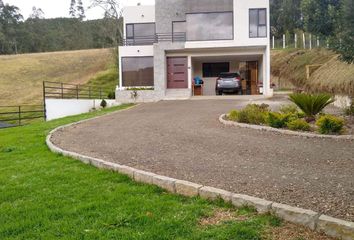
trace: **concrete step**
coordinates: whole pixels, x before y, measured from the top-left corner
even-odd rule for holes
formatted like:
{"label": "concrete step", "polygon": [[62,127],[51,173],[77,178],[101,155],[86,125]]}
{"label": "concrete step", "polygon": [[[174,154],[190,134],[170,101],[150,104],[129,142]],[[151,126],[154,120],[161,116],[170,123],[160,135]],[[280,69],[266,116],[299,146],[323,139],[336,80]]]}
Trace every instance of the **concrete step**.
{"label": "concrete step", "polygon": [[164,99],[167,100],[174,100],[185,99],[189,99],[191,96],[191,90],[189,89],[167,89],[166,91],[166,95]]}

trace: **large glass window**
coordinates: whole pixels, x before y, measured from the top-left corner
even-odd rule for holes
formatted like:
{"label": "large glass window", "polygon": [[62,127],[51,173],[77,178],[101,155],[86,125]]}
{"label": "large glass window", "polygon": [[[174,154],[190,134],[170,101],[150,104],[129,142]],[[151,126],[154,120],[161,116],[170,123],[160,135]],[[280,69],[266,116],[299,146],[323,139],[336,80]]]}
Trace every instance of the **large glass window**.
{"label": "large glass window", "polygon": [[186,15],[187,23],[187,41],[195,41],[218,40],[233,40],[233,12],[216,12],[214,13],[195,13]]}
{"label": "large glass window", "polygon": [[203,77],[217,77],[221,74],[219,73],[224,73],[229,72],[230,66],[229,62],[221,62],[217,63],[203,63]]}
{"label": "large glass window", "polygon": [[249,14],[249,33],[251,38],[263,38],[267,37],[267,14],[266,9],[250,9]]}
{"label": "large glass window", "polygon": [[150,45],[154,43],[155,39],[155,23],[136,23],[132,24],[126,24],[126,30],[127,42],[128,44],[137,45]]}
{"label": "large glass window", "polygon": [[154,86],[154,72],[153,63],[154,65],[153,57],[122,57],[122,83],[123,87],[135,87],[150,86]]}

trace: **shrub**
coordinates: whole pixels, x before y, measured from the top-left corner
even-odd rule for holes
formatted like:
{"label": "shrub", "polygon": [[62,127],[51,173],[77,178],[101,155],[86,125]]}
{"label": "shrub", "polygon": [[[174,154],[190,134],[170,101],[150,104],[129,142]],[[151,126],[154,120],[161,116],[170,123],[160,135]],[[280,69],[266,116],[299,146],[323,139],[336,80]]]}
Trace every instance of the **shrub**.
{"label": "shrub", "polygon": [[239,113],[239,111],[235,110],[233,110],[229,113],[228,118],[229,120],[234,121],[238,121]]}
{"label": "shrub", "polygon": [[261,105],[253,104],[249,104],[243,109],[238,112],[238,121],[242,123],[254,124],[258,125],[266,123],[265,122],[267,113],[269,112],[268,107],[268,105]]}
{"label": "shrub", "polygon": [[350,106],[346,108],[345,108],[344,112],[345,110],[345,115],[350,116],[354,116],[354,99],[352,99],[352,102]]}
{"label": "shrub", "polygon": [[319,128],[318,131],[322,134],[338,134],[342,132],[344,125],[344,119],[331,115],[323,115],[317,120],[316,124]]}
{"label": "shrub", "polygon": [[115,99],[116,98],[115,93],[114,91],[110,92],[109,92],[107,96],[109,100],[110,99]]}
{"label": "shrub", "polygon": [[306,121],[302,119],[296,119],[294,120],[293,120],[287,123],[287,127],[291,130],[298,131],[298,130],[303,131],[309,131],[311,130],[311,126]]}
{"label": "shrub", "polygon": [[285,105],[281,106],[280,111],[281,113],[286,114],[298,114],[298,108],[297,106],[293,104],[288,104],[290,105]]}
{"label": "shrub", "polygon": [[334,102],[334,100],[331,95],[327,94],[314,94],[299,93],[295,94],[291,94],[290,96],[290,100],[294,103],[304,112],[306,116],[308,121],[310,121],[314,120],[316,115],[320,113],[325,107]]}
{"label": "shrub", "polygon": [[103,99],[100,104],[100,105],[102,108],[106,108],[107,107],[107,103],[106,100]]}
{"label": "shrub", "polygon": [[291,114],[286,114],[275,112],[269,112],[266,118],[266,121],[267,125],[268,125],[275,128],[282,128],[286,126],[288,122],[298,119],[297,115]]}

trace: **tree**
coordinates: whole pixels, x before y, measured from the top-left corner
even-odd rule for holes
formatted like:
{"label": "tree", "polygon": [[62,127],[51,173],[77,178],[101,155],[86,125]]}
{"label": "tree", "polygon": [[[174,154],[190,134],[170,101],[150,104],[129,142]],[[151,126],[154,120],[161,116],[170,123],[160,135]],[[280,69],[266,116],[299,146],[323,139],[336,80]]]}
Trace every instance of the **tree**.
{"label": "tree", "polygon": [[44,19],[44,13],[42,9],[40,8],[36,8],[34,5],[32,8],[32,12],[29,17],[31,19]]}
{"label": "tree", "polygon": [[70,8],[69,9],[69,13],[71,17],[81,19],[79,20],[83,20],[86,16],[85,15],[85,11],[83,5],[82,0],[71,0]]}
{"label": "tree", "polygon": [[82,0],[78,0],[77,3],[76,9],[77,11],[77,17],[81,20],[82,20],[86,17],[85,15],[85,11],[83,5]]}
{"label": "tree", "polygon": [[271,0],[270,3],[271,14],[270,16],[271,24],[271,28],[272,34],[278,37],[287,32],[294,33],[296,29],[302,29],[303,24],[302,20],[302,16],[300,6],[301,0]]}
{"label": "tree", "polygon": [[[340,20],[341,26],[339,34],[337,35],[337,41],[336,48],[337,52],[341,54],[341,59],[346,62],[349,63],[354,63],[354,7],[354,1],[352,0],[343,0],[342,3],[340,16],[341,16]],[[338,40],[339,37],[340,40]]]}
{"label": "tree", "polygon": [[118,49],[118,47],[120,42],[123,37],[123,28],[121,19],[122,15],[121,0],[91,0],[91,6],[88,8],[93,8],[98,7],[104,10],[105,13],[103,17],[111,23],[113,23],[113,26],[106,26],[108,27],[112,27],[112,34],[110,34],[110,36],[115,44]]}
{"label": "tree", "polygon": [[324,36],[328,36],[332,35],[335,31],[338,13],[339,12],[341,0],[320,0],[322,1],[314,0],[302,0],[301,7],[303,15],[305,30],[311,33]]}
{"label": "tree", "polygon": [[69,10],[69,15],[74,18],[76,17],[76,9],[75,11],[76,0],[71,0],[71,2]]}
{"label": "tree", "polygon": [[19,22],[23,19],[23,17],[20,13],[19,8],[13,5],[5,4],[4,5],[1,1],[2,6],[0,12],[0,25],[2,29],[2,36],[3,40],[1,44],[1,53],[9,51],[14,47],[13,51],[17,54],[17,40],[18,26]]}

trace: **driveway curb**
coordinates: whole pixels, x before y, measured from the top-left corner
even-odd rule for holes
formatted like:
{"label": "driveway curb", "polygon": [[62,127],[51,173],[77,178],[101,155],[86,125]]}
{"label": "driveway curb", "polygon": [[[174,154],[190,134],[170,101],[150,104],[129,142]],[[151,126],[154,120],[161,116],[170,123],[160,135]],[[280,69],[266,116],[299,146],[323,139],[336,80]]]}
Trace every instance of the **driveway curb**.
{"label": "driveway curb", "polygon": [[[59,147],[54,145],[51,140],[52,136],[55,132],[71,126],[96,119],[103,116],[98,117],[87,119],[74,123],[69,124],[56,128],[50,132],[46,139],[46,143],[49,149],[53,152],[76,159],[86,164],[92,165],[98,168],[110,170],[130,177],[135,180],[143,183],[156,185],[172,193],[190,197],[197,196],[205,199],[212,200],[219,198],[231,203],[237,207],[244,205],[254,207],[261,213],[269,212],[274,214],[282,219],[286,221],[305,226],[309,228],[343,240],[354,240],[354,222],[350,222],[334,218],[309,210],[298,208],[261,199],[245,195],[233,193],[220,189],[186,181],[163,176],[122,165],[105,161],[101,159],[95,158],[64,150]],[[224,115],[219,118],[225,122],[230,122],[223,119]],[[129,110],[131,107],[120,111]],[[229,123],[224,124],[229,125]]]}
{"label": "driveway curb", "polygon": [[229,126],[234,126],[242,128],[246,128],[251,129],[265,131],[278,133],[286,135],[299,136],[309,138],[320,138],[325,139],[346,140],[354,140],[354,136],[352,135],[338,135],[340,136],[334,135],[325,135],[317,134],[313,133],[299,132],[283,129],[279,129],[267,126],[256,125],[250,124],[240,123],[233,121],[227,120],[225,119],[227,115],[228,114],[224,114],[219,117],[219,121],[223,124]]}

